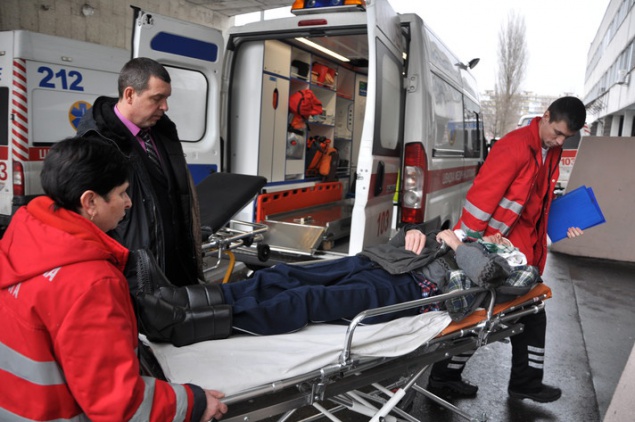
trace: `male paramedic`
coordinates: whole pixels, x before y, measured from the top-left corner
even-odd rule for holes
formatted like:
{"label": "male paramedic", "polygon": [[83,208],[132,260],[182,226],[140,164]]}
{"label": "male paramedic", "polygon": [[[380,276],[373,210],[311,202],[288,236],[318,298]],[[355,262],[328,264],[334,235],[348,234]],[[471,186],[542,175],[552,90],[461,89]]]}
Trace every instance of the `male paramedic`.
{"label": "male paramedic", "polygon": [[78,129],[78,136],[93,131],[111,142],[130,158],[133,164],[129,178],[130,184],[128,192],[135,206],[127,214],[125,219],[110,234],[130,250],[145,249],[150,251],[172,284],[179,286],[193,284],[202,276],[200,223],[198,219],[198,204],[175,124],[166,115],[168,108],[167,100],[171,93],[171,77],[161,64],[149,58],[135,58],[123,66],[118,79],[118,98],[99,97],[81,120]]}
{"label": "male paramedic", "polygon": [[[526,256],[529,265],[536,266],[542,275],[547,257],[547,221],[556,183],[559,173],[559,163],[564,141],[582,128],[586,118],[585,106],[578,98],[567,96],[554,101],[542,117],[535,117],[529,125],[513,131],[497,141],[467,194],[461,217],[455,228],[459,228],[468,234],[483,235],[503,234]],[[512,365],[508,391],[511,397],[519,399],[529,399],[539,402],[553,402],[561,397],[561,389],[543,383],[546,324],[546,314],[541,312],[521,318],[525,328],[522,333],[511,337],[512,349]],[[476,395],[478,387],[462,380],[461,373],[473,351],[437,363],[432,367],[428,388],[438,391],[444,390],[460,396],[471,397]],[[583,234],[579,228],[571,227],[568,231],[569,238]]]}

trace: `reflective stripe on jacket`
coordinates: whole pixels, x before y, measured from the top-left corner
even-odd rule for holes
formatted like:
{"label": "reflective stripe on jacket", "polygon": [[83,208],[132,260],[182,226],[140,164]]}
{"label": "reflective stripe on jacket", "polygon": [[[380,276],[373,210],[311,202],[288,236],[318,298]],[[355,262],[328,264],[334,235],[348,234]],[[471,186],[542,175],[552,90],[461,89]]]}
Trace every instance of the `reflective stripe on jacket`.
{"label": "reflective stripe on jacket", "polygon": [[[541,118],[535,118],[530,125],[514,130],[496,142],[468,192],[460,220],[455,227],[463,230],[467,233],[474,232],[484,236],[499,233],[509,238],[527,256],[529,264],[539,267],[542,273],[546,256],[546,232],[547,218],[556,182],[558,178],[561,148],[550,148],[543,165],[542,160],[542,144],[538,130]],[[542,183],[538,183],[537,177],[545,165],[545,177],[550,178],[546,182],[548,186],[544,199],[528,201],[531,195],[535,196],[537,187],[544,187]],[[543,216],[518,224],[524,212],[530,215],[538,214]],[[515,243],[512,238],[532,239],[524,245]]]}
{"label": "reflective stripe on jacket", "polygon": [[191,417],[195,396],[191,387],[141,377],[136,351],[138,344],[136,321],[126,280],[121,272],[127,260],[128,251],[85,218],[64,209],[52,211],[52,201],[46,197],[39,197],[17,211],[0,243],[0,374],[0,420],[14,421],[42,420],[69,421],[186,421]]}

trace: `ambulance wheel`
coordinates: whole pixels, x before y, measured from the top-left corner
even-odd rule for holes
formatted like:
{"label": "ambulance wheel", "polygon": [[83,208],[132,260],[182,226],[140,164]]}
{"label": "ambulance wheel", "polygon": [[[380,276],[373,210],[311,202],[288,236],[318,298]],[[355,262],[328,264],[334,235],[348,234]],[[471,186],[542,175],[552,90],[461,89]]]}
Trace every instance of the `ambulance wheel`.
{"label": "ambulance wheel", "polygon": [[257,254],[258,258],[261,262],[265,262],[269,259],[270,255],[270,247],[266,244],[258,244],[257,247]]}

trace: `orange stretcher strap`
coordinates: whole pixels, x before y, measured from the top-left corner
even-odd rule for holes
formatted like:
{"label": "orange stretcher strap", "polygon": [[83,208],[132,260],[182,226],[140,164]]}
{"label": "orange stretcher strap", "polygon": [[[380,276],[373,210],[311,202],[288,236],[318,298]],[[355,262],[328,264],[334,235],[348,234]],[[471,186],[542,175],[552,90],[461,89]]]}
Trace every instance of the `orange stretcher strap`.
{"label": "orange stretcher strap", "polygon": [[[535,287],[526,294],[513,300],[495,305],[493,312],[494,314],[498,314],[506,310],[519,305],[534,298],[541,298],[544,300],[552,297],[551,289],[543,283],[538,283]],[[484,320],[486,318],[487,314],[485,309],[479,309],[459,322],[453,322],[444,329],[439,336],[443,336],[462,329],[473,326]]]}

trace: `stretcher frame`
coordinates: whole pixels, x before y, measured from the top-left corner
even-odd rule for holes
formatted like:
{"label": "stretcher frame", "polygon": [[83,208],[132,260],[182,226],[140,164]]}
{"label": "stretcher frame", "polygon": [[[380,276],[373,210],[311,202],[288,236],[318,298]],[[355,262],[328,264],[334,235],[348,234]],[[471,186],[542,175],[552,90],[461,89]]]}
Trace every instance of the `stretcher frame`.
{"label": "stretcher frame", "polygon": [[[523,316],[544,311],[544,300],[551,298],[551,290],[541,282],[527,294],[512,301],[496,305],[496,290],[479,287],[365,311],[353,318],[348,326],[337,362],[300,375],[244,390],[223,399],[230,409],[222,420],[226,422],[252,422],[276,417],[281,422],[292,420],[314,420],[319,417],[326,417],[333,421],[339,421],[336,414],[342,411],[351,411],[368,417],[373,422],[419,421],[406,410],[416,394],[421,394],[469,421],[487,421],[486,413],[473,417],[416,383],[431,364],[522,333],[524,326],[516,321]],[[367,318],[426,306],[469,294],[477,294],[488,291],[487,309],[478,310],[460,322],[451,324],[438,335],[410,353],[395,357],[367,357],[353,355],[351,347],[356,330]],[[227,282],[233,266],[232,251],[262,241],[268,225],[228,220],[235,210],[262,187],[265,181],[242,175],[213,175],[199,192],[202,202],[201,215],[207,217],[212,234],[204,241],[202,248],[205,255],[217,255],[217,262],[210,270],[219,266],[223,254],[230,255],[230,266],[222,282]],[[143,372],[166,379],[148,347],[139,347]],[[229,196],[219,186],[237,186],[251,184],[233,196],[229,207],[220,212],[214,202],[218,195]],[[295,418],[301,408],[315,409],[316,414]]]}
{"label": "stretcher frame", "polygon": [[[495,305],[496,295],[494,289],[474,288],[365,311],[357,315],[348,325],[337,362],[300,375],[240,391],[223,399],[230,409],[222,420],[228,422],[251,422],[265,419],[283,421],[314,420],[321,416],[338,422],[337,412],[349,411],[363,415],[373,422],[419,421],[407,409],[416,394],[421,394],[469,421],[487,421],[487,414],[470,415],[422,387],[417,382],[431,364],[509,337],[522,332],[524,327],[516,321],[523,316],[544,311],[544,301],[551,296],[551,290],[541,282],[527,294],[510,302]],[[351,352],[351,346],[356,329],[369,317],[425,306],[469,294],[478,294],[486,291],[490,293],[486,309],[480,309],[460,322],[452,323],[439,334],[414,351],[397,357],[374,357],[358,356]]]}
{"label": "stretcher frame", "polygon": [[[495,306],[496,294],[493,289],[476,288],[365,311],[356,316],[349,325],[338,363],[301,376],[252,389],[230,396],[223,400],[228,405],[230,410],[223,420],[229,422],[255,421],[281,414],[278,421],[288,421],[301,407],[312,406],[321,415],[335,421],[339,420],[335,415],[338,411],[347,410],[368,416],[371,421],[418,421],[398,405],[410,392],[419,393],[469,421],[486,421],[486,415],[471,416],[416,383],[431,364],[509,337],[523,331],[523,325],[515,321],[523,316],[544,311],[544,300],[552,296],[548,286],[538,285],[539,289],[506,304]],[[367,358],[351,355],[351,344],[356,328],[367,318],[374,316],[432,304],[471,293],[478,293],[489,290],[490,296],[487,309],[467,318],[464,322],[451,324],[443,333],[409,354],[393,358]],[[325,401],[334,403],[336,407],[326,408]],[[372,391],[366,392],[359,390],[372,385]],[[381,381],[388,381],[388,385],[382,386]],[[395,381],[395,374],[401,374]]]}

